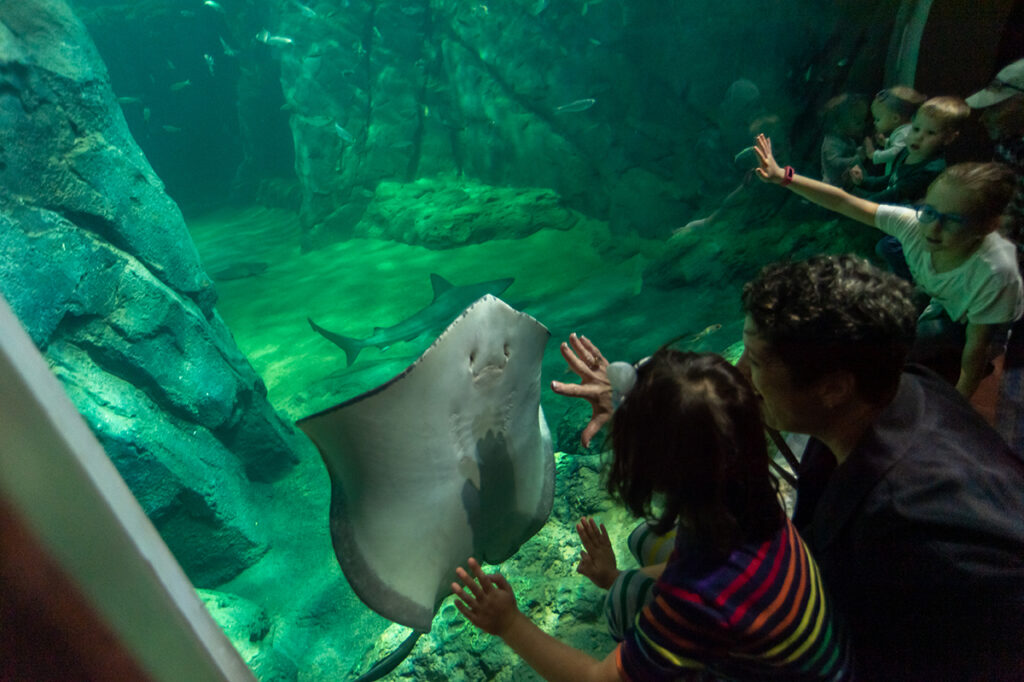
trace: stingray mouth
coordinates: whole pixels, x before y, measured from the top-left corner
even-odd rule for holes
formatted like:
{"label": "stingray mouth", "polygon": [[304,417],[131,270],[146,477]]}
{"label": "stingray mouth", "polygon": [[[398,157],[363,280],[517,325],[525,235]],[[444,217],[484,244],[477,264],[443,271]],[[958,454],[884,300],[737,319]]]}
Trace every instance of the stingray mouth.
{"label": "stingray mouth", "polygon": [[506,364],[496,365],[498,364],[489,364],[482,367],[472,367],[471,371],[474,381],[480,381],[500,377],[503,373]]}

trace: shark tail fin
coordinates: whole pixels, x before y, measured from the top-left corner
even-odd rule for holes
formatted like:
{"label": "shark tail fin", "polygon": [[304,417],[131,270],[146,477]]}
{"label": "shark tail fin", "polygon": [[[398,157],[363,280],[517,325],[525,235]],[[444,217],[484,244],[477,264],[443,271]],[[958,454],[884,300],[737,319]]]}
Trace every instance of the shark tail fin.
{"label": "shark tail fin", "polygon": [[343,350],[346,356],[347,366],[351,366],[364,346],[360,340],[331,332],[317,325],[311,318],[307,317],[307,320],[313,330],[320,334]]}

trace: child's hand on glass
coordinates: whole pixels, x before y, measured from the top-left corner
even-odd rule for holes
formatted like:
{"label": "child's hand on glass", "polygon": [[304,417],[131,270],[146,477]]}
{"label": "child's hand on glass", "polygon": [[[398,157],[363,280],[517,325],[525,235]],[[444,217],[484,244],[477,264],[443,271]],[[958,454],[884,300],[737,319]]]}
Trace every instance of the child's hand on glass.
{"label": "child's hand on glass", "polygon": [[757,175],[762,181],[780,184],[785,178],[785,172],[779,166],[773,157],[771,143],[770,139],[763,134],[759,134],[756,139],[754,147],[759,161],[759,166],[756,170]]}

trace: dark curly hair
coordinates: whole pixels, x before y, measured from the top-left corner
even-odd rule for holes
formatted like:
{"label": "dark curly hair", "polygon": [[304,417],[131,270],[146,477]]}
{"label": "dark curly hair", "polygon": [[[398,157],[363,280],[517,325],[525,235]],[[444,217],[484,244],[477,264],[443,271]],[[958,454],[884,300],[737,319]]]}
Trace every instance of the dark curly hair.
{"label": "dark curly hair", "polygon": [[[662,348],[638,370],[637,382],[614,414],[611,431],[613,458],[606,488],[636,516],[647,518],[656,533],[665,533],[680,519],[699,544],[726,555],[744,542],[766,539],[782,525],[784,517],[778,502],[776,482],[769,472],[768,456],[758,402],[748,382],[739,371],[720,356]],[[651,505],[656,495],[664,499],[661,513],[656,515]]]}
{"label": "dark curly hair", "polygon": [[896,389],[907,354],[914,341],[917,314],[913,304],[911,285],[896,276],[883,272],[862,259],[851,255],[822,255],[800,262],[767,265],[756,278],[744,286],[742,297],[743,308],[756,325],[759,334],[788,369],[794,385],[805,386],[834,371],[844,370],[853,373],[861,397],[875,404],[887,402]]}

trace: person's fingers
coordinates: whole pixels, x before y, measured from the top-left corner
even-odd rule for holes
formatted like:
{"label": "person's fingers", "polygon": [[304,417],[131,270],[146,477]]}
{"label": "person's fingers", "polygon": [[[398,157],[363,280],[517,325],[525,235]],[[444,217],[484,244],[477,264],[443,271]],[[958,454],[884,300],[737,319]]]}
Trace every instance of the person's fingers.
{"label": "person's fingers", "polygon": [[490,592],[492,588],[492,582],[484,573],[481,566],[472,556],[468,561],[470,569],[480,585],[480,588],[483,594]]}
{"label": "person's fingers", "polygon": [[455,604],[456,608],[474,625],[479,626],[479,620],[476,613],[472,609],[456,599]]}
{"label": "person's fingers", "polygon": [[607,361],[601,352],[591,340],[585,336],[580,335],[579,339],[581,346],[586,349],[586,351],[595,363],[602,363],[607,364]]}
{"label": "person's fingers", "polygon": [[505,591],[511,591],[511,585],[501,573],[496,573],[489,576],[490,580],[497,589]]}
{"label": "person's fingers", "polygon": [[590,447],[590,443],[592,439],[601,429],[606,419],[595,418],[591,420],[585,428],[582,434],[581,439],[582,444],[586,447]]}
{"label": "person's fingers", "polygon": [[573,347],[564,342],[560,346],[560,351],[567,364],[571,370],[582,377],[590,375],[590,369],[585,358],[581,358]]}
{"label": "person's fingers", "polygon": [[456,601],[457,606],[460,602],[458,601],[461,600],[470,608],[474,607],[477,603],[475,598],[470,594],[457,582],[452,582],[452,588],[453,592],[458,598]]}
{"label": "person's fingers", "polygon": [[467,591],[472,594],[474,598],[478,598],[482,596],[483,593],[480,587],[472,577],[461,567],[460,567],[455,570],[457,575],[464,585],[463,594]]}
{"label": "person's fingers", "polygon": [[553,391],[561,395],[569,397],[580,397],[588,399],[597,399],[607,389],[603,386],[596,384],[581,384],[560,382],[552,380],[551,387]]}
{"label": "person's fingers", "polygon": [[597,356],[600,353],[595,354],[596,348],[585,337],[572,333],[570,335],[569,342],[572,348],[588,369],[593,369],[597,363]]}
{"label": "person's fingers", "polygon": [[604,523],[600,523],[600,532],[603,539],[610,545],[610,537]]}
{"label": "person's fingers", "polygon": [[589,548],[593,543],[593,537],[591,528],[586,524],[586,519],[583,519],[577,524],[576,529],[582,543],[585,548]]}

